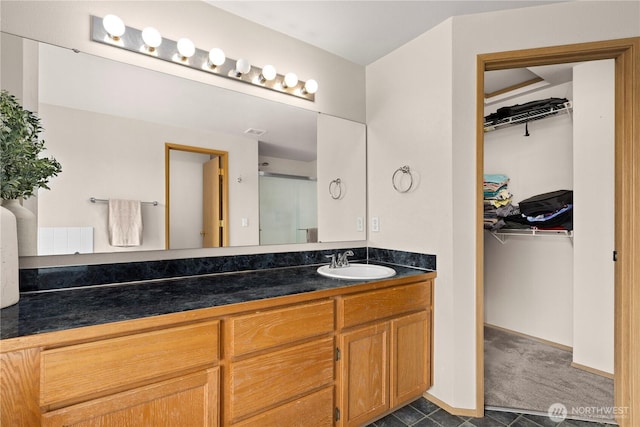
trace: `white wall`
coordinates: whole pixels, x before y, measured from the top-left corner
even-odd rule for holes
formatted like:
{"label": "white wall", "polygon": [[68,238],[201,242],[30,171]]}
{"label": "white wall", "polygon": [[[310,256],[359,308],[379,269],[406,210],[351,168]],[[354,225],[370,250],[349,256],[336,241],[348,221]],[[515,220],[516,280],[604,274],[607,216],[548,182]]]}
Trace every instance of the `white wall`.
{"label": "white wall", "polygon": [[[285,35],[213,7],[202,1],[189,0],[175,1],[23,1],[3,0],[0,4],[0,24],[2,31],[45,42],[169,73],[273,100],[362,122],[365,117],[365,96],[364,67]],[[313,102],[220,77],[213,80],[210,74],[177,66],[170,63],[90,41],[90,15],[102,17],[108,14],[116,14],[129,26],[140,29],[150,25],[157,28],[164,37],[174,40],[188,36],[199,49],[222,48],[228,57],[236,59],[243,57],[260,66],[268,63],[273,65],[279,70],[293,71],[304,81],[312,78],[318,81],[320,88]]]}
{"label": "white wall", "polygon": [[574,181],[575,185],[574,204],[579,207],[574,214],[575,235],[574,240],[574,299],[573,362],[613,374],[614,360],[614,268],[612,258],[614,243],[614,65],[613,60],[584,63],[574,67]]}
{"label": "white wall", "polygon": [[[2,33],[0,36],[0,48],[7,57],[13,58],[13,61],[0,61],[0,87],[6,90],[20,100],[21,105],[26,109],[34,112],[38,112],[38,87],[39,65],[39,45],[31,40],[27,40],[16,37],[9,34]],[[38,211],[37,198],[31,197],[23,201],[23,206],[34,213]]]}
{"label": "white wall", "polygon": [[18,98],[25,109],[36,112],[38,111],[38,44],[30,40],[26,40],[7,34],[3,33],[0,38],[1,42],[0,46],[6,56],[14,59],[11,61],[3,61],[0,65],[0,77],[1,87]]}
{"label": "white wall", "polygon": [[[565,237],[508,237],[504,245],[485,231],[484,248],[484,283],[485,321],[491,324],[568,346],[572,346],[573,324],[573,248],[571,241]],[[564,189],[573,189],[573,122],[570,114],[563,113],[545,119],[531,122],[528,126],[530,136],[524,137],[525,125],[519,125],[485,133],[484,154],[485,173],[499,173],[507,175],[510,179],[508,187],[513,196],[513,203],[541,193]],[[501,107],[552,97],[573,99],[571,82],[487,106],[485,116]]]}
{"label": "white wall", "polygon": [[[453,278],[452,251],[453,217],[451,125],[452,80],[451,43],[452,20],[447,20],[434,29],[367,67],[368,217],[379,217],[381,231],[369,234],[370,245],[377,247],[436,254],[438,276],[435,288],[435,307],[434,385],[430,392],[448,403],[455,403],[454,393],[458,392],[454,379],[460,366],[456,359],[458,341],[453,330],[459,314],[455,312]],[[401,194],[394,190],[391,179],[396,169],[407,164],[414,173],[415,184],[411,191]],[[404,76],[400,73],[404,69],[420,70],[420,75]]]}
{"label": "white wall", "polygon": [[[636,36],[640,35],[640,2],[568,2],[525,9],[456,17],[428,32],[373,64],[367,67],[367,124],[369,128],[369,216],[381,216],[381,231],[370,238],[374,246],[438,254],[435,303],[434,386],[430,392],[436,397],[456,408],[476,408],[476,267],[476,220],[475,216],[476,174],[476,68],[477,54]],[[413,194],[394,195],[390,182],[392,170],[407,163],[421,174],[421,184]],[[398,70],[416,70],[407,78]]]}
{"label": "white wall", "polygon": [[[318,172],[318,211],[323,213],[318,217],[318,239],[322,242],[338,241],[346,239],[353,240],[366,239],[365,225],[366,209],[366,128],[364,124],[346,120],[321,113],[318,117],[317,135],[318,147],[317,160],[323,166]],[[337,179],[341,181],[339,185],[330,183]],[[359,228],[359,220],[363,227]]]}
{"label": "white wall", "polygon": [[[42,136],[47,143],[48,153],[54,153],[63,166],[63,172],[56,178],[51,190],[39,191],[39,226],[46,227],[88,226],[95,227],[94,252],[163,249],[165,244],[164,228],[165,186],[164,146],[166,142],[229,151],[229,170],[240,171],[248,178],[240,184],[230,179],[229,214],[231,218],[249,217],[250,227],[240,227],[240,223],[232,223],[230,229],[230,245],[253,245],[258,243],[258,216],[257,143],[251,139],[197,131],[50,105],[40,104],[40,116],[47,125]],[[144,201],[158,201],[160,205],[155,207],[147,205],[143,206],[143,243],[142,247],[116,248],[107,245],[107,204],[91,204],[89,197],[136,199]],[[54,203],[57,209],[47,209]]]}

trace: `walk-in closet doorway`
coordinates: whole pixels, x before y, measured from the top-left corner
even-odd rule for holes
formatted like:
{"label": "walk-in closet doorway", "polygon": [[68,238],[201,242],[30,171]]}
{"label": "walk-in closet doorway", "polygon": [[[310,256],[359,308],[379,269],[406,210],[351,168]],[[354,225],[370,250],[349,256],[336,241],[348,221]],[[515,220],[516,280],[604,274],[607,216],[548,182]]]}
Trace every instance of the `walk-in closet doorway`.
{"label": "walk-in closet doorway", "polygon": [[[556,402],[565,405],[569,417],[596,421],[612,421],[613,395],[614,276],[611,255],[614,245],[614,59],[485,72],[484,207],[485,239],[484,244],[485,408],[503,408],[545,414]],[[548,198],[557,205],[541,214],[522,201],[532,196]]]}
{"label": "walk-in closet doorway", "polygon": [[615,407],[619,409],[617,420],[621,426],[637,425],[640,421],[640,373],[637,366],[640,343],[630,338],[639,334],[640,320],[640,290],[633,286],[633,282],[640,272],[640,218],[633,213],[640,211],[640,177],[634,165],[640,164],[640,129],[637,125],[640,113],[637,109],[640,104],[640,38],[628,39],[479,55],[477,72],[477,204],[476,267],[477,383],[477,409],[480,414],[484,405],[484,251],[483,206],[484,142],[484,72],[489,71],[564,63],[615,59],[615,243],[612,257],[616,256],[615,268],[615,346],[614,391]]}

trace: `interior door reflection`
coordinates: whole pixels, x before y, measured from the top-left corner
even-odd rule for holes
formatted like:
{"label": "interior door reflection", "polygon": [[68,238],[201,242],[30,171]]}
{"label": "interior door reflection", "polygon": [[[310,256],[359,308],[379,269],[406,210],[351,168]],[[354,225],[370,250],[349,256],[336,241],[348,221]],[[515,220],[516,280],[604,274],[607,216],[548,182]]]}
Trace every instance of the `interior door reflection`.
{"label": "interior door reflection", "polygon": [[166,143],[166,195],[167,199],[166,210],[166,249],[205,248],[228,246],[229,234],[227,224],[228,201],[226,173],[228,162],[228,152]]}

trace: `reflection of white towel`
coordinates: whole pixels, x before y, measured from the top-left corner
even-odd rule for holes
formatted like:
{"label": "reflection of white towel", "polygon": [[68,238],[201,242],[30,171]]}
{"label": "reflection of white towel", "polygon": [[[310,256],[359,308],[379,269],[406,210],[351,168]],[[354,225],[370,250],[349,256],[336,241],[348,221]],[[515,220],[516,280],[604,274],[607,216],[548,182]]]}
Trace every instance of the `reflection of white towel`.
{"label": "reflection of white towel", "polygon": [[306,239],[307,243],[318,242],[318,229],[316,228],[308,228],[307,231],[306,235]]}
{"label": "reflection of white towel", "polygon": [[109,233],[109,243],[113,246],[140,246],[142,242],[142,231],[143,227],[142,222],[141,201],[133,200],[109,199],[108,227]]}

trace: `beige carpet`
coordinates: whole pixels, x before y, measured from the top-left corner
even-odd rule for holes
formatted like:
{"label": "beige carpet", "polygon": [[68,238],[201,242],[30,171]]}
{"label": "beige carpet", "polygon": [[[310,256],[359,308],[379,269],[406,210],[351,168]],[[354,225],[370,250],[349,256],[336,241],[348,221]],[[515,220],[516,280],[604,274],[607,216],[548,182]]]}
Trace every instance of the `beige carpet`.
{"label": "beige carpet", "polygon": [[572,353],[538,341],[489,327],[485,327],[485,406],[528,411],[546,414],[552,404],[561,403],[567,408],[569,418],[612,423],[613,418],[613,380],[571,367]]}

